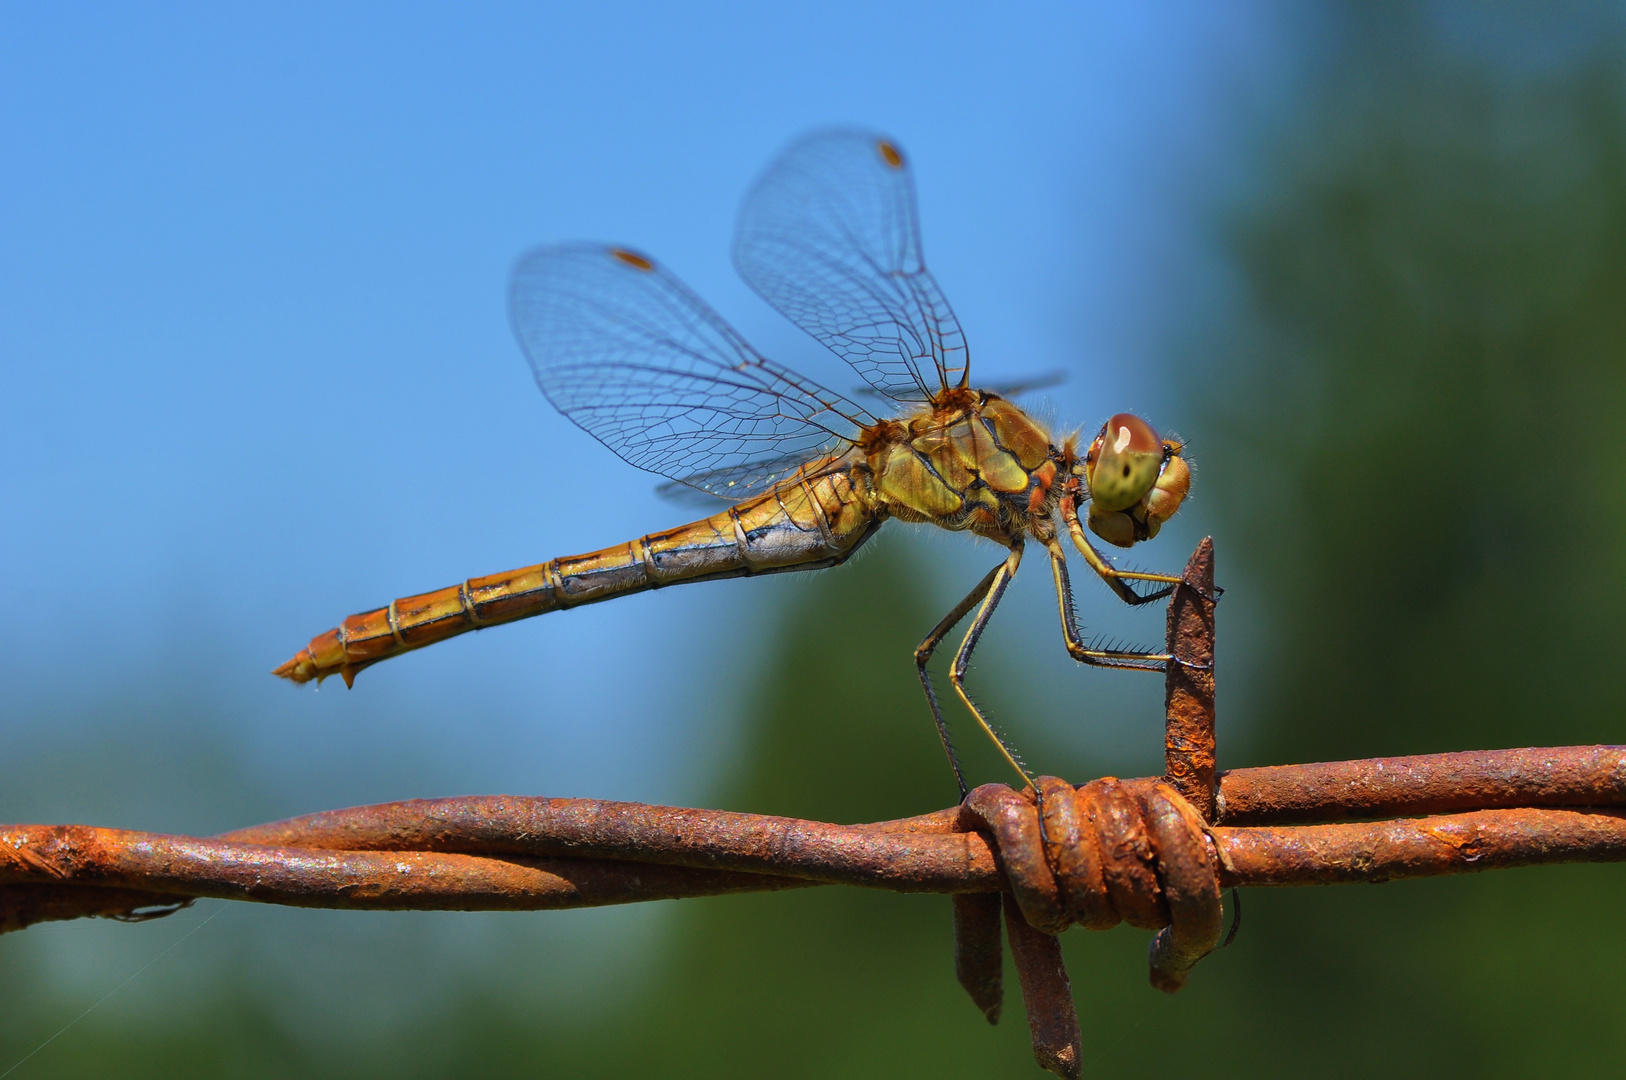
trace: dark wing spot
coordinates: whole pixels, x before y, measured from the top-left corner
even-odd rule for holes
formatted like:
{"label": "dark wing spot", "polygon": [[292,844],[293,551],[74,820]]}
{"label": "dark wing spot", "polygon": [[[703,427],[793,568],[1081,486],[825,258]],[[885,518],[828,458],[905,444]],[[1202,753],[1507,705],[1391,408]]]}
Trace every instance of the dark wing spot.
{"label": "dark wing spot", "polygon": [[903,165],[903,159],[897,148],[889,142],[882,140],[877,143],[879,153],[888,166],[900,169]]}
{"label": "dark wing spot", "polygon": [[634,252],[617,248],[611,248],[610,254],[623,263],[641,271],[650,271],[654,268],[652,261],[645,257]]}

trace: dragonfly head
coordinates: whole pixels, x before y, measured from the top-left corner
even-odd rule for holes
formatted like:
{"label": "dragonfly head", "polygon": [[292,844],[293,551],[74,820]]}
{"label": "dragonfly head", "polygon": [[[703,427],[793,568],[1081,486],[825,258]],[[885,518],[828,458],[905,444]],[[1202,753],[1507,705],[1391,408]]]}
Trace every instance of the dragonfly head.
{"label": "dragonfly head", "polygon": [[1149,424],[1132,414],[1120,413],[1110,418],[1091,443],[1080,465],[1090,495],[1089,526],[1098,537],[1116,546],[1127,547],[1156,535],[1162,524],[1174,516],[1190,488],[1191,476],[1188,462],[1182,456],[1183,444],[1176,439],[1161,439]]}

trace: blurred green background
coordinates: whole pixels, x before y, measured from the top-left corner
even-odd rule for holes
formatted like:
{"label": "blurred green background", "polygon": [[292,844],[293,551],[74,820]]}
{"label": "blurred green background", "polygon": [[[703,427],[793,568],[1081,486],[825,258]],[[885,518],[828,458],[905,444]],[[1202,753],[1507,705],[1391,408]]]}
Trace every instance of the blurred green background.
{"label": "blurred green background", "polygon": [[[1202,303],[1170,289],[1151,399],[1190,441],[1199,472],[1191,511],[1140,558],[1173,569],[1203,531],[1215,534],[1225,600],[1220,612],[1221,766],[1496,747],[1621,741],[1615,656],[1626,646],[1626,484],[1626,75],[1618,20],[1590,8],[1354,4],[1282,20],[1285,47],[1302,65],[1290,103],[1242,130],[1242,166],[1192,197],[1210,260]],[[1017,1003],[990,1029],[953,981],[947,900],[820,889],[613,911],[526,915],[308,913],[207,903],[151,925],[46,925],[0,941],[0,1072],[111,993],[12,1076],[1036,1076]],[[1070,933],[1064,942],[1085,1037],[1087,1076],[1194,1067],[1214,1076],[1620,1075],[1626,1063],[1617,974],[1626,960],[1622,868],[1582,865],[1361,888],[1252,891],[1237,945],[1204,961],[1183,993],[1164,998],[1146,984],[1144,932]],[[702,657],[735,724],[697,804],[849,822],[946,806],[954,795],[908,663],[909,649],[959,591],[934,543],[898,528],[845,569],[738,591],[764,638],[748,658]],[[144,825],[119,814],[129,791],[185,789],[164,826],[203,833],[294,809],[207,720],[233,705],[149,682],[107,687],[95,745],[52,739],[49,712],[10,742],[0,777],[14,819],[71,790],[100,824]],[[1060,668],[1050,616],[1040,627],[993,634],[973,679],[1032,763],[1073,779],[1157,770],[1160,692],[1155,680]],[[1119,615],[1095,589],[1088,621],[1155,640],[1159,619]],[[181,725],[186,754],[149,748],[144,724]],[[1005,620],[1040,617],[1043,589],[1026,581],[1033,598]],[[970,753],[979,779],[1005,778],[980,747]],[[697,739],[726,729],[697,715]],[[928,243],[953,224],[927,219]],[[437,793],[396,787],[379,798]]]}

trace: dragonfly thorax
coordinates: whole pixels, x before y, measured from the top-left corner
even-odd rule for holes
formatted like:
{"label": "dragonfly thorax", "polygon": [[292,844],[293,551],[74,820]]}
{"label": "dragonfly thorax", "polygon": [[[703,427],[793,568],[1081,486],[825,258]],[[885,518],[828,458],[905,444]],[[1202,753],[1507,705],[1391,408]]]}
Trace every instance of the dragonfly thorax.
{"label": "dragonfly thorax", "polygon": [[873,493],[891,515],[902,520],[928,522],[952,530],[970,530],[996,539],[1027,533],[1034,519],[1048,520],[1056,502],[1059,451],[1051,442],[1046,430],[1017,406],[993,394],[972,392],[975,396],[928,407],[911,416],[883,422],[866,432],[865,450],[873,477]]}

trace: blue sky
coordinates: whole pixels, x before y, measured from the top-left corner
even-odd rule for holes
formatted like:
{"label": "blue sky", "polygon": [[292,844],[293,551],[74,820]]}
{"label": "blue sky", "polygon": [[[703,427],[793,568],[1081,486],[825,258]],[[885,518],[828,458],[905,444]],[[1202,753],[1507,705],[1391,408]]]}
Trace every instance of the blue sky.
{"label": "blue sky", "polygon": [[[619,541],[693,516],[654,497],[656,479],[631,469],[551,411],[507,330],[504,281],[514,257],[535,243],[580,237],[624,242],[659,255],[761,349],[843,389],[858,381],[747,291],[727,262],[733,217],[747,185],[777,149],[810,126],[853,121],[893,132],[917,166],[927,254],[969,333],[978,378],[993,381],[1066,368],[1051,407],[1064,425],[1088,426],[1123,407],[1172,424],[1156,356],[1186,306],[1222,302],[1196,223],[1215,189],[1243,182],[1244,137],[1292,78],[1280,13],[1250,5],[817,5],[313,6],[11,9],[0,42],[0,605],[1,730],[49,743],[98,738],[109,723],[131,738],[227,740],[256,764],[275,813],[418,794],[508,790],[657,799],[693,798],[725,751],[731,716],[709,704],[748,682],[755,631],[795,582],[731,582],[635,598],[458,640],[364,674],[356,690],[296,691],[266,674],[314,633],[392,597]],[[945,608],[990,557],[952,539],[917,547],[941,572]],[[1053,619],[1035,587],[1008,617],[1014,641],[1035,621],[1058,680],[1078,677],[1051,640]],[[109,808],[65,792],[0,809],[64,820]],[[158,712],[118,713],[129,688],[205,719],[167,735]],[[208,828],[132,805],[116,824]]]}

